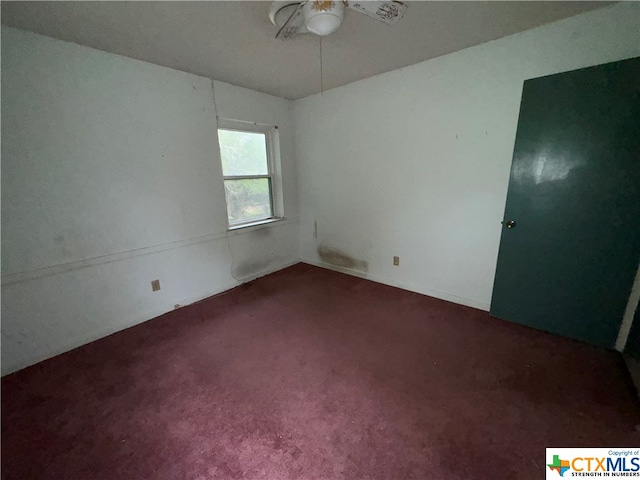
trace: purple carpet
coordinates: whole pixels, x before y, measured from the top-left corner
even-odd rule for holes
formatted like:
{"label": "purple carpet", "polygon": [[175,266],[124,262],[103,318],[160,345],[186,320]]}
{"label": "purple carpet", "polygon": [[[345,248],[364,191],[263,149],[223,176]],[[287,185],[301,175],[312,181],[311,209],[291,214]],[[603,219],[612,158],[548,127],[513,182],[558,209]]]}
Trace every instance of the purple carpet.
{"label": "purple carpet", "polygon": [[640,434],[633,429],[640,421],[639,403],[619,354],[494,319],[484,312],[307,265],[298,265],[97,341],[2,379],[2,479],[15,479],[142,479],[208,480],[213,479],[542,479],[545,474],[545,447],[640,446]]}

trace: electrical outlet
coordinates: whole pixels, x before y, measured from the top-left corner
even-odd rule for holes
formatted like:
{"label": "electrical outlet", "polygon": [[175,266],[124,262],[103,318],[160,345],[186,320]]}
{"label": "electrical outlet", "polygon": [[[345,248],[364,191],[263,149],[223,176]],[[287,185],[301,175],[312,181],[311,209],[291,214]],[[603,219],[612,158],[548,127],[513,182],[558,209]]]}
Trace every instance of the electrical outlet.
{"label": "electrical outlet", "polygon": [[152,280],[151,283],[152,291],[159,291],[160,289],[160,283],[159,279],[155,279],[157,280]]}
{"label": "electrical outlet", "polygon": [[394,256],[393,259],[393,265],[395,266],[399,266],[399,258],[398,256]]}

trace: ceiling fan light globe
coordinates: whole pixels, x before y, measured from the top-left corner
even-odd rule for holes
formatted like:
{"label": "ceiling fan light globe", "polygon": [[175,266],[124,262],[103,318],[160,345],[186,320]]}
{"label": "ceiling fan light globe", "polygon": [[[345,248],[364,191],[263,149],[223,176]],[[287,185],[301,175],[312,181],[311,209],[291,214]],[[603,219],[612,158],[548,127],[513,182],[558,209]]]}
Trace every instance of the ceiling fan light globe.
{"label": "ceiling fan light globe", "polygon": [[304,4],[303,11],[306,27],[308,31],[320,36],[326,36],[336,31],[340,26],[344,17],[344,3],[340,0],[330,2],[333,4],[328,8],[321,10],[315,8],[315,3],[328,3],[326,2],[320,2],[308,1]]}
{"label": "ceiling fan light globe", "polygon": [[319,15],[309,20],[306,25],[308,30],[313,33],[320,36],[325,36],[329,35],[334,32],[340,27],[341,23],[341,19],[333,15],[327,14],[322,14],[324,15]]}

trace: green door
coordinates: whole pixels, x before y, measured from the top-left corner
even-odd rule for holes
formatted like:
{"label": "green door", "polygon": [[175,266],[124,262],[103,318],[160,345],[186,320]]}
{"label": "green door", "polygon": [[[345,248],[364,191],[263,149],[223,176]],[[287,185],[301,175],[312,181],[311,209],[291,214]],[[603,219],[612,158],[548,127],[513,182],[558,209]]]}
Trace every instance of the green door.
{"label": "green door", "polygon": [[610,348],[614,346],[640,258],[640,58],[628,60],[525,81],[524,85],[490,312],[492,316]]}

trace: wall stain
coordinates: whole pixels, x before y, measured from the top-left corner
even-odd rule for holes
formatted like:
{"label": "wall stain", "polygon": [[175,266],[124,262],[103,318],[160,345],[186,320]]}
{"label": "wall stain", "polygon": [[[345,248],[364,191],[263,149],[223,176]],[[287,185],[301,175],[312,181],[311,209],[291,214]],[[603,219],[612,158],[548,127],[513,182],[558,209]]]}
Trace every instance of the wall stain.
{"label": "wall stain", "polygon": [[256,237],[268,237],[272,235],[272,229],[268,227],[261,227],[263,228],[258,228],[253,231],[252,234]]}
{"label": "wall stain", "polygon": [[339,249],[337,249],[320,245],[317,250],[317,252],[321,260],[325,263],[340,267],[366,272],[368,271],[368,262],[363,260],[353,258]]}
{"label": "wall stain", "polygon": [[233,270],[233,277],[237,280],[242,280],[252,276],[260,274],[268,269],[272,268],[278,264],[278,259],[274,257],[273,253],[271,253],[268,258],[255,261],[248,261],[236,266]]}

